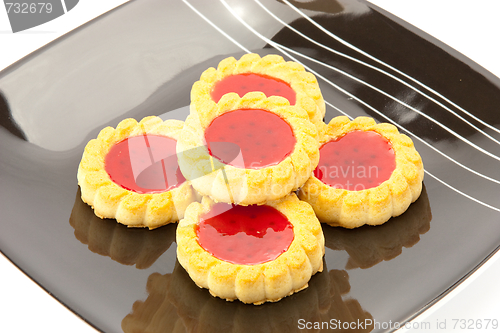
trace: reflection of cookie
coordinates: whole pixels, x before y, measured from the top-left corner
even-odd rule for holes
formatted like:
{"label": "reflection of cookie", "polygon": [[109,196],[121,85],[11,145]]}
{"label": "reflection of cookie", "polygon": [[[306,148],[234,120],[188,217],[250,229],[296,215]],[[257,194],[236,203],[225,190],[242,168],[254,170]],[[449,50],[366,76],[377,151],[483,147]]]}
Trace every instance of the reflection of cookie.
{"label": "reflection of cookie", "polygon": [[384,260],[387,261],[392,259],[401,254],[403,247],[411,247],[417,243],[420,239],[419,235],[426,233],[430,227],[430,222],[432,218],[430,206],[425,188],[423,187],[422,193],[417,201],[403,214],[390,220],[382,226],[365,226],[352,230],[327,226],[323,227],[325,235],[325,245],[330,248],[336,250],[345,250],[349,255],[349,259],[346,266],[347,269],[360,268],[369,268]]}
{"label": "reflection of cookie", "polygon": [[384,223],[391,217],[401,215],[420,195],[424,173],[421,157],[415,149],[412,140],[399,132],[395,126],[384,123],[376,124],[373,119],[366,117],[359,117],[352,121],[345,117],[336,117],[319,132],[320,140],[320,161],[312,176],[301,189],[299,198],[311,204],[320,220],[333,226],[340,226],[348,228],[355,228],[365,224],[376,225]]}
{"label": "reflection of cookie", "polygon": [[177,307],[177,313],[182,319],[186,326],[186,331],[191,332],[203,327],[203,332],[298,332],[297,322],[300,318],[310,321],[316,321],[320,319],[320,314],[328,311],[330,306],[329,292],[330,288],[328,279],[329,275],[325,272],[316,274],[311,280],[310,287],[303,291],[286,298],[277,303],[267,303],[257,307],[237,302],[229,303],[217,298],[211,297],[207,291],[199,288],[190,280],[189,276],[181,266],[177,264],[172,275],[169,300]]}
{"label": "reflection of cookie", "polygon": [[121,326],[124,333],[149,333],[186,332],[183,323],[180,319],[174,306],[170,301],[168,294],[171,287],[171,274],[162,275],[158,273],[152,273],[148,279],[146,289],[149,295],[145,301],[136,301],[133,305],[132,312],[125,317],[122,321]]}
{"label": "reflection of cookie", "polygon": [[[186,211],[186,217],[180,221],[177,230],[177,256],[180,263],[188,272],[193,280],[198,286],[209,289],[212,294],[227,300],[238,299],[245,303],[261,304],[267,301],[275,301],[307,287],[309,279],[317,272],[322,270],[322,258],[324,254],[324,239],[320,224],[309,205],[298,200],[294,193],[285,198],[258,206],[233,206],[226,204],[227,209],[205,197],[201,204],[195,203],[191,204]],[[245,220],[254,218],[252,223]],[[241,257],[244,252],[247,256]]]}
{"label": "reflection of cookie", "polygon": [[131,229],[112,220],[102,220],[95,215],[90,207],[81,200],[80,193],[78,193],[75,202],[69,221],[71,226],[75,229],[75,237],[84,244],[88,244],[89,250],[93,252],[104,256],[108,256],[112,259],[124,265],[136,265],[136,268],[143,269],[150,267],[171,245],[175,238],[175,229],[176,225],[168,225],[151,231],[135,228]]}
{"label": "reflection of cookie", "polygon": [[329,293],[330,305],[328,311],[321,314],[320,321],[316,327],[313,325],[310,327],[324,329],[325,327],[320,325],[324,322],[329,322],[329,327],[324,331],[357,332],[370,332],[374,329],[373,318],[370,313],[364,310],[357,300],[347,297],[350,290],[349,277],[348,273],[344,270],[330,270],[328,273],[329,277],[330,287]]}
{"label": "reflection of cookie", "polygon": [[[224,95],[220,101],[209,109],[205,109],[203,114],[189,114],[177,146],[180,167],[185,177],[190,180],[193,186],[200,194],[210,197],[218,202],[237,203],[241,205],[258,204],[284,197],[304,184],[317,164],[319,156],[318,151],[317,130],[308,119],[305,111],[295,106],[290,106],[287,100],[281,97],[266,98],[264,94],[259,92],[251,92],[240,98],[234,93]],[[278,129],[281,136],[274,135]],[[275,155],[278,150],[281,155]]]}
{"label": "reflection of cookie", "polygon": [[[211,297],[207,291],[199,288],[193,283],[184,269],[177,262],[173,273],[162,275],[154,272],[148,279],[147,287],[148,295],[147,300],[135,302],[131,313],[122,320],[122,327],[125,333],[140,332],[160,333],[173,332],[205,332],[303,332],[306,324],[311,327],[312,331],[319,332],[318,325],[326,331],[333,330],[332,326],[325,328],[323,322],[333,325],[346,322],[362,322],[372,320],[372,316],[362,308],[358,301],[347,296],[350,289],[347,271],[332,270],[319,273],[312,277],[310,287],[303,291],[286,298],[277,303],[267,303],[257,307],[237,302],[230,303],[218,298]],[[359,330],[343,330],[339,328],[339,332],[370,332],[374,325],[365,325]]]}
{"label": "reflection of cookie", "polygon": [[90,140],[85,149],[78,171],[78,183],[81,188],[82,200],[93,207],[96,215],[102,218],[113,218],[127,226],[155,228],[182,218],[186,206],[195,200],[195,195],[189,183],[185,181],[178,168],[175,147],[183,126],[182,122],[174,120],[163,121],[158,117],[147,117],[138,122],[132,119],[126,119],[120,122],[116,129],[109,127],[104,128],[96,139]]}
{"label": "reflection of cookie", "polygon": [[260,91],[265,93],[267,97],[274,96],[281,96],[287,98],[291,105],[296,105],[306,111],[310,120],[315,124],[320,124],[325,114],[325,104],[315,76],[305,71],[302,65],[291,61],[285,62],[281,56],[275,55],[268,55],[261,58],[258,54],[245,54],[238,60],[232,57],[226,58],[220,62],[217,69],[211,68],[204,71],[199,81],[194,83],[191,92],[191,111],[203,114],[208,110],[212,109],[214,104],[219,101],[221,96],[229,92],[237,93],[241,97],[250,91]]}

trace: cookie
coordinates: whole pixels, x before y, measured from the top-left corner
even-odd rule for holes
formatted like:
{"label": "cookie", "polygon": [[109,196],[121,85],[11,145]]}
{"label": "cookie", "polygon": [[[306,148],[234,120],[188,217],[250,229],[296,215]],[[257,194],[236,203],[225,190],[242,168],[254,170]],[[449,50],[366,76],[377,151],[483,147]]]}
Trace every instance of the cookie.
{"label": "cookie", "polygon": [[198,286],[208,289],[212,295],[231,301],[238,299],[245,303],[261,304],[265,302],[273,302],[306,288],[312,275],[323,269],[324,236],[319,222],[308,204],[299,200],[294,193],[285,198],[258,206],[235,206],[223,203],[216,203],[205,197],[201,203],[193,203],[188,207],[185,218],[180,221],[177,230],[177,256],[179,262]]}
{"label": "cookie", "polygon": [[83,201],[92,206],[96,215],[101,218],[111,218],[130,227],[146,227],[153,229],[171,222],[175,222],[183,217],[185,208],[198,197],[177,166],[176,142],[184,125],[181,121],[171,120],[164,121],[158,117],[145,117],[139,122],[129,118],[120,122],[116,128],[106,127],[99,134],[97,138],[89,141],[85,148],[78,170],[77,177]]}
{"label": "cookie", "polygon": [[181,171],[201,195],[210,197],[217,202],[235,203],[241,205],[260,204],[281,198],[296,190],[305,183],[318,163],[319,155],[316,127],[309,121],[306,112],[297,106],[290,106],[286,98],[274,96],[267,98],[262,92],[251,92],[240,98],[236,93],[225,94],[221,100],[202,113],[192,113],[187,117],[183,131],[178,141],[177,150]]}
{"label": "cookie", "polygon": [[311,204],[320,221],[333,226],[341,226],[347,228],[355,228],[365,224],[380,225],[388,220],[405,212],[411,203],[417,200],[421,193],[424,170],[422,160],[409,137],[399,133],[394,125],[383,123],[378,124],[370,117],[359,117],[352,121],[343,116],[335,118],[319,132],[320,142],[320,161],[311,178],[304,184],[299,193],[299,198]]}
{"label": "cookie", "polygon": [[306,72],[303,66],[293,61],[285,61],[280,55],[267,55],[261,58],[258,54],[245,54],[238,61],[233,57],[229,57],[221,61],[216,69],[212,67],[204,71],[199,80],[193,84],[191,92],[191,112],[199,112],[203,114],[206,109],[211,109],[213,104],[218,102],[224,94],[232,92],[242,97],[248,92],[261,91],[268,97],[273,96],[281,96],[287,98],[291,105],[296,105],[306,111],[311,122],[317,125],[321,124],[325,114],[325,104],[316,78],[313,74]]}

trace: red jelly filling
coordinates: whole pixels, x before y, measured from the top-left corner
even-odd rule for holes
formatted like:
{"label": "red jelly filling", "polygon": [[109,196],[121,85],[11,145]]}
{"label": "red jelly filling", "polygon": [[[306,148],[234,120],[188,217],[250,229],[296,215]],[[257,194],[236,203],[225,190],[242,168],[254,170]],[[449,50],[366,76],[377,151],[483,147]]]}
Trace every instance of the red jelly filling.
{"label": "red jelly filling", "polygon": [[202,216],[200,222],[197,226],[196,231],[199,245],[218,259],[235,264],[248,265],[254,265],[274,260],[280,255],[287,251],[294,237],[293,226],[284,215],[277,210],[269,206],[234,206],[224,203],[216,203],[209,212]]}
{"label": "red jelly filling", "polygon": [[315,176],[324,183],[332,187],[344,189],[352,191],[357,191],[375,187],[389,179],[396,166],[394,151],[389,141],[379,134],[373,131],[358,131],[350,132],[338,139],[324,144],[320,149],[320,161],[314,173]]}
{"label": "red jelly filling", "polygon": [[289,124],[277,115],[265,110],[255,109],[240,109],[225,113],[214,119],[210,125],[205,131],[205,139],[207,143],[210,154],[226,164],[241,168],[246,168],[257,169],[278,164],[293,152],[296,140],[292,130]]}
{"label": "red jelly filling", "polygon": [[176,187],[183,183],[185,179],[180,171],[177,161],[176,148],[176,140],[167,137],[156,135],[138,135],[140,136],[130,137],[125,139],[112,146],[105,159],[105,169],[113,182],[128,190],[143,194],[148,193],[157,193],[166,191]]}
{"label": "red jelly filling", "polygon": [[251,73],[239,74],[226,77],[216,83],[211,92],[211,97],[217,103],[223,95],[231,92],[235,92],[242,98],[246,93],[254,91],[259,91],[264,93],[268,97],[275,95],[276,96],[280,96],[285,98],[289,101],[290,105],[294,105],[296,101],[296,93],[287,83],[281,80],[265,75]]}

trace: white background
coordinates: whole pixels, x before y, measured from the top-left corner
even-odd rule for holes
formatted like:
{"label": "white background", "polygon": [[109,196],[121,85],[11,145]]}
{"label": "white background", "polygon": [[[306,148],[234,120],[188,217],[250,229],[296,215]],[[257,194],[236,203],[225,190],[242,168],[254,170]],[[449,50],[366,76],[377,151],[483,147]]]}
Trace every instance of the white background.
{"label": "white background", "polygon": [[[500,20],[498,16],[500,12],[500,1],[494,0],[372,0],[371,2],[391,12],[453,47],[493,73],[500,77]],[[4,257],[0,254],[0,332],[7,332],[80,332],[85,333],[96,331],[62,306],[15,267]],[[497,286],[500,275],[500,262],[498,254],[463,284],[435,306],[418,318],[435,326],[438,320],[447,322],[447,330],[430,330],[434,332],[453,332],[461,330],[453,330],[453,319],[500,319],[500,290]],[[12,34],[4,7],[0,3],[0,71],[19,59],[95,17],[127,1],[121,0],[81,0],[71,11],[55,20],[19,33]],[[491,332],[483,328],[480,332]],[[420,330],[409,330],[414,333]]]}

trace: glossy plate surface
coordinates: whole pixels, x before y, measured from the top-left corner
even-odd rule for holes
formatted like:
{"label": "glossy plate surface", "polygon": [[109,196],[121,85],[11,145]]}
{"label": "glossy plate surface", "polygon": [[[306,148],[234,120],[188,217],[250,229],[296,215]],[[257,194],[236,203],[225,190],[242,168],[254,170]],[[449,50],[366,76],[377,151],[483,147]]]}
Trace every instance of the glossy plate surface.
{"label": "glossy plate surface", "polygon": [[[403,323],[433,303],[496,251],[500,241],[500,112],[500,80],[453,50],[366,3],[353,0],[273,1],[224,0],[220,2],[143,0],[130,2],[61,38],[0,73],[0,250],[50,293],[98,329],[107,332],[149,331],[153,332],[249,330],[269,329],[299,331],[302,324],[326,321],[335,324],[373,319],[374,324],[358,331],[390,332],[389,321]],[[255,307],[216,299],[194,285],[176,261],[174,224],[153,231],[128,229],[111,220],[100,221],[80,199],[75,175],[85,144],[107,125],[113,126],[126,117],[140,119],[149,115],[182,119],[187,115],[190,89],[202,71],[230,55],[238,57],[248,51],[264,54],[275,53],[300,62],[317,76],[327,105],[326,122],[337,115],[368,115],[380,122],[392,122],[413,139],[426,167],[424,194],[406,213],[382,226],[347,230],[324,226],[326,246],[325,270],[312,278],[309,288],[278,303]]]}

